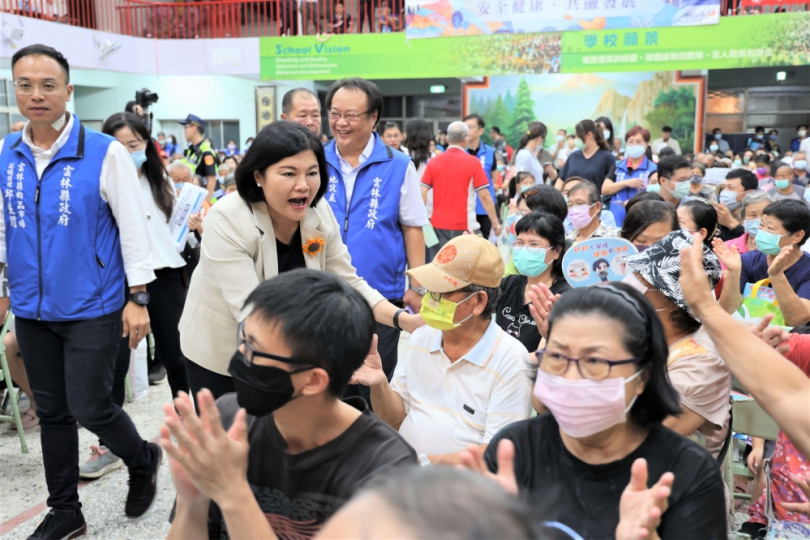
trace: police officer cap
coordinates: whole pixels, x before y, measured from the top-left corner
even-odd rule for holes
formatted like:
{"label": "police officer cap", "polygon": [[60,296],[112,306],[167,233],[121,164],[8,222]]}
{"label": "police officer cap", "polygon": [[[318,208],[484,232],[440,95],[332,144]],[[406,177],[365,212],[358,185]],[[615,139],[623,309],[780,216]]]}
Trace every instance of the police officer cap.
{"label": "police officer cap", "polygon": [[180,122],[178,123],[184,125],[188,124],[192,124],[200,127],[204,131],[206,126],[204,121],[199,117],[195,115],[189,114],[185,120],[178,121]]}

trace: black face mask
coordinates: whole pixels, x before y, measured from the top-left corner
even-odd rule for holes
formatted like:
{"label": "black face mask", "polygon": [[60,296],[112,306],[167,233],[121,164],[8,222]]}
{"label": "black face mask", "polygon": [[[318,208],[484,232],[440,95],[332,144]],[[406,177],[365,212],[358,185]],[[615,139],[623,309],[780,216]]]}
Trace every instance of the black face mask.
{"label": "black face mask", "polygon": [[291,374],[314,368],[308,368],[290,372],[274,367],[253,364],[249,366],[245,363],[244,356],[238,349],[230,361],[228,372],[232,375],[237,395],[238,405],[246,410],[247,414],[257,417],[265,416],[284,406],[293,399],[294,387],[291,380]]}

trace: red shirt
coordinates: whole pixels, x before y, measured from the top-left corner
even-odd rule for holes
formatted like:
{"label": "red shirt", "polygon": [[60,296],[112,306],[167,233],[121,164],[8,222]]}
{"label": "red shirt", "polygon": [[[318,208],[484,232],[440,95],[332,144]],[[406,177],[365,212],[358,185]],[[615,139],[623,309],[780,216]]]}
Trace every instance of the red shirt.
{"label": "red shirt", "polygon": [[450,146],[446,152],[429,160],[421,181],[422,185],[433,189],[433,210],[431,221],[434,228],[447,230],[462,231],[468,229],[468,215],[470,201],[475,207],[475,191],[488,188],[489,181],[478,158],[470,155],[460,147]]}
{"label": "red shirt", "polygon": [[790,334],[790,339],[788,343],[790,348],[785,357],[800,368],[809,378],[810,376],[810,334]]}

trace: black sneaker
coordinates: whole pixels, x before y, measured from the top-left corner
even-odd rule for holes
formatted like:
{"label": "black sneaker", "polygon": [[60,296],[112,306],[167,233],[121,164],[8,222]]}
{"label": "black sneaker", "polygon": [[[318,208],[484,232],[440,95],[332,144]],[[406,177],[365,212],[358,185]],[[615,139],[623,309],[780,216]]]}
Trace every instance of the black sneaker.
{"label": "black sneaker", "polygon": [[148,374],[149,385],[157,385],[162,383],[166,379],[167,375],[166,369],[162,364],[158,363],[153,368]]}
{"label": "black sneaker", "polygon": [[139,473],[130,471],[129,488],[125,506],[125,513],[127,517],[134,518],[140,517],[147,512],[153,503],[156,495],[158,471],[162,460],[162,450],[158,444],[154,443],[148,443],[147,446],[151,454],[152,459],[147,472]]}
{"label": "black sneaker", "polygon": [[83,535],[87,532],[87,527],[86,522],[80,510],[77,510],[76,515],[58,514],[51,510],[37,528],[32,535],[28,537],[28,540],[68,540],[76,538]]}

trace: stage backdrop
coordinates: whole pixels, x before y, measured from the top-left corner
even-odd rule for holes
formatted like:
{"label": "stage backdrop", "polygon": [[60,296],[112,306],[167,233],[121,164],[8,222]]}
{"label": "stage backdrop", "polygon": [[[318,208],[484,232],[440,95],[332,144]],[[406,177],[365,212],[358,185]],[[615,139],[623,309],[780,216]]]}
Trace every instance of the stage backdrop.
{"label": "stage backdrop", "polygon": [[504,33],[520,33],[650,27],[683,26],[717,24],[720,18],[720,0],[406,0],[406,32],[409,38],[426,38]]}
{"label": "stage backdrop", "polygon": [[610,117],[613,123],[615,135],[623,140],[627,130],[638,124],[651,131],[652,139],[658,138],[662,127],[667,124],[673,128],[673,134],[684,151],[693,148],[697,117],[703,113],[699,101],[701,95],[698,82],[677,82],[677,74],[673,72],[636,72],[632,73],[610,73],[509,76],[489,77],[488,87],[478,88],[469,85],[466,89],[467,112],[482,114],[488,127],[498,126],[506,136],[509,144],[516,149],[530,122],[539,120],[545,123],[549,131],[547,146],[552,145],[557,129],[565,129],[570,134],[574,134],[574,127],[582,118]]}

